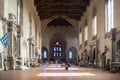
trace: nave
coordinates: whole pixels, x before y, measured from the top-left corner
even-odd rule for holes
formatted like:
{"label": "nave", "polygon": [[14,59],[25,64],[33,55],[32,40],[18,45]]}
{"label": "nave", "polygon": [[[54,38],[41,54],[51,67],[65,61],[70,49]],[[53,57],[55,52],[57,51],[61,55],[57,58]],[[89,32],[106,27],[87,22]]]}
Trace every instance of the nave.
{"label": "nave", "polygon": [[120,78],[119,73],[111,73],[100,69],[90,68],[85,68],[72,65],[70,65],[72,66],[67,69],[69,70],[65,70],[65,67],[61,67],[61,64],[43,64],[45,65],[41,65],[41,67],[26,69],[22,70],[18,70],[2,71],[0,73],[0,80],[119,80]]}

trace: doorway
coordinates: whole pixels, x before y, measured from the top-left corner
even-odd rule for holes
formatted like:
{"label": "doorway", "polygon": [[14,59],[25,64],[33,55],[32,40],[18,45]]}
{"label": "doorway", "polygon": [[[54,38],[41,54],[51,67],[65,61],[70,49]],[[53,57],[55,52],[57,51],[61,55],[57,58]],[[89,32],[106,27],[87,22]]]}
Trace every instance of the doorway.
{"label": "doorway", "polygon": [[48,49],[46,47],[42,47],[42,62],[45,63],[47,62],[45,61],[48,61],[49,54],[48,53]]}
{"label": "doorway", "polygon": [[69,48],[67,55],[67,57],[66,57],[68,62],[71,64],[77,64],[77,49],[74,47],[70,47],[72,48]]}

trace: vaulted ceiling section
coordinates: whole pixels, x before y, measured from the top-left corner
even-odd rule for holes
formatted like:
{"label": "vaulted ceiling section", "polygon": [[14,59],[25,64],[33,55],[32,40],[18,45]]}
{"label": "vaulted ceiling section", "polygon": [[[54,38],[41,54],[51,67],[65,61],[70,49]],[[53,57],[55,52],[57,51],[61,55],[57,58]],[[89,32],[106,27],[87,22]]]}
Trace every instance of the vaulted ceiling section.
{"label": "vaulted ceiling section", "polygon": [[52,17],[53,16],[58,16],[58,17],[62,16],[66,16],[73,19],[80,20],[81,17],[86,10],[86,7],[89,5],[90,1],[91,0],[34,0],[35,5],[37,10],[40,17],[40,19],[47,19]]}

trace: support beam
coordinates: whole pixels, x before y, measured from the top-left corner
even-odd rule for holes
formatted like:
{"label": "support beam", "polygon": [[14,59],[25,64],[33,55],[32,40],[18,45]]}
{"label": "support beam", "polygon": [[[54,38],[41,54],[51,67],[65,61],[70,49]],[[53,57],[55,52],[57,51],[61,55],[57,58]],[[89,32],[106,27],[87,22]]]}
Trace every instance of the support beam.
{"label": "support beam", "polygon": [[36,5],[37,7],[42,6],[50,6],[54,5],[55,6],[59,5],[66,6],[86,6],[90,3],[37,3]]}
{"label": "support beam", "polygon": [[76,5],[73,6],[69,5],[65,6],[61,5],[53,5],[49,6],[43,5],[39,5],[41,6],[36,6],[37,8],[44,9],[57,9],[55,8],[62,9],[60,8],[65,9],[81,9],[86,8],[86,6]]}
{"label": "support beam", "polygon": [[71,19],[71,18],[75,19],[80,20],[81,16],[79,15],[74,15],[70,14],[64,15],[51,15],[53,14],[49,15],[40,16],[40,19],[44,19],[49,18],[49,19],[53,18],[51,19],[56,18],[52,16],[60,17],[63,16],[67,16],[69,17],[64,19]]}
{"label": "support beam", "polygon": [[44,0],[33,0],[35,1],[35,5],[41,3],[41,4],[44,3],[49,3],[47,4],[52,3],[85,3],[91,1],[89,0],[81,0],[73,1],[75,0],[65,1],[67,0],[63,1],[65,0],[59,0],[61,1],[57,0],[58,1],[52,0],[48,1]]}
{"label": "support beam", "polygon": [[61,15],[60,14],[64,15],[66,14],[79,15],[83,13],[80,11],[75,11],[74,10],[72,11],[67,10],[69,11],[66,10],[65,12],[65,10],[61,11],[63,10],[59,10],[55,11],[51,11],[39,12],[39,15],[44,15],[48,14],[47,15],[52,14],[56,15],[57,14]]}
{"label": "support beam", "polygon": [[38,8],[37,11],[41,12],[46,11],[72,11],[76,12],[76,11],[80,12],[84,11],[85,7],[84,9],[42,9]]}
{"label": "support beam", "polygon": [[78,1],[70,0],[56,0],[58,1],[54,0],[34,0],[35,2],[36,8],[41,18],[47,18],[52,16],[63,15],[69,16],[69,17],[78,19],[78,15],[80,17],[84,14],[82,13],[86,11],[86,7],[90,4],[90,0],[76,0]]}

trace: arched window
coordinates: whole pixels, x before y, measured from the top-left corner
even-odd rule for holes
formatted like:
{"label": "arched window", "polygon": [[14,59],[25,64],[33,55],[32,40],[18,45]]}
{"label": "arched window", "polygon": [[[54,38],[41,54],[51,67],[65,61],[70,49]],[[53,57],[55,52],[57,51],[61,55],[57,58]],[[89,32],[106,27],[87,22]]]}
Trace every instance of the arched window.
{"label": "arched window", "polygon": [[88,39],[88,30],[87,19],[85,19],[85,23],[84,34],[84,38],[86,42]]}
{"label": "arched window", "polygon": [[58,42],[57,41],[54,45],[53,51],[54,57],[57,56],[55,57],[59,56],[62,56],[62,48],[60,43]]}
{"label": "arched window", "polygon": [[94,37],[97,33],[97,13],[96,8],[94,8],[93,13],[92,26],[92,31]]}
{"label": "arched window", "polygon": [[23,1],[21,0],[17,0],[17,21],[18,25],[22,25],[23,23]]}
{"label": "arched window", "polygon": [[82,42],[82,29],[80,27],[79,39],[79,43],[81,46]]}
{"label": "arched window", "polygon": [[72,59],[73,55],[72,51],[69,51],[69,59]]}
{"label": "arched window", "polygon": [[32,22],[30,12],[29,15],[29,24],[28,22],[29,26],[29,37],[33,36],[32,35]]}
{"label": "arched window", "polygon": [[45,58],[46,60],[47,56],[47,52],[46,49],[43,53],[43,58]]}
{"label": "arched window", "polygon": [[88,39],[88,26],[86,24],[84,31],[84,33],[85,41],[89,40]]}

